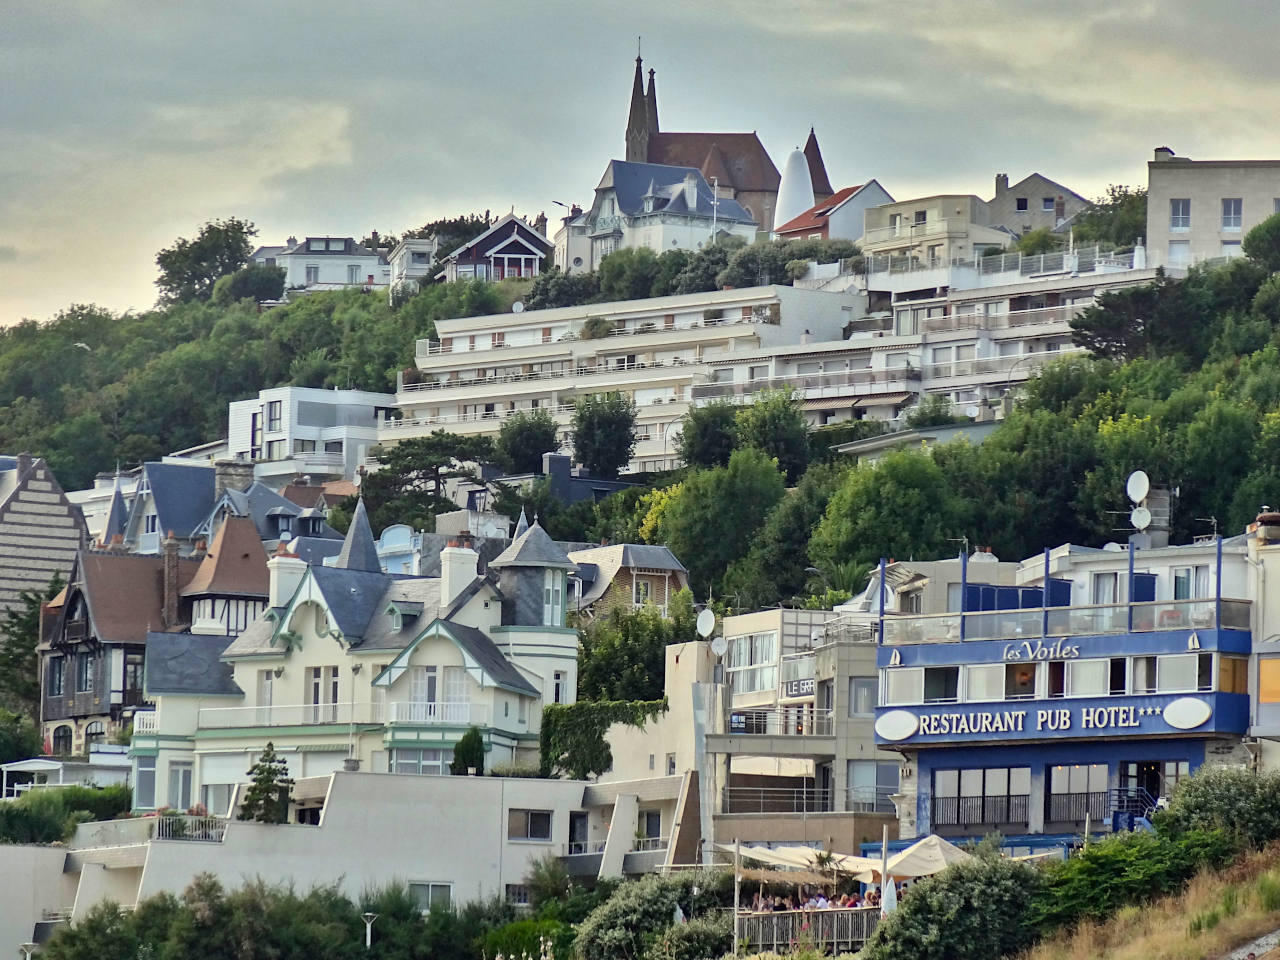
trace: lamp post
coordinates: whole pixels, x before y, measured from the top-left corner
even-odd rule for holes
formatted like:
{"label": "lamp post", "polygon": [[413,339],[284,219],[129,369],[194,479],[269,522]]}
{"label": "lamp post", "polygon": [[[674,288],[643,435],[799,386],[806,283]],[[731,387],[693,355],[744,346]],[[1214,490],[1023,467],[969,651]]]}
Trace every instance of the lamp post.
{"label": "lamp post", "polygon": [[365,941],[366,951],[371,950],[371,931],[374,921],[378,918],[378,914],[370,912],[364,912],[361,917],[366,927],[366,936]]}

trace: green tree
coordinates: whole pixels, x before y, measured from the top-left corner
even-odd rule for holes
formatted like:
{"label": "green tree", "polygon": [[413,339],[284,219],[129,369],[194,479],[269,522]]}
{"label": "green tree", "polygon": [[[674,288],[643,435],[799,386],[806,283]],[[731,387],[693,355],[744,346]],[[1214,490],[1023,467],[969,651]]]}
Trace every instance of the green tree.
{"label": "green tree", "polygon": [[252,264],[220,277],[215,283],[212,290],[211,301],[214,305],[223,306],[241,299],[250,299],[256,302],[271,300],[279,300],[283,295],[286,272],[284,268],[259,264]]}
{"label": "green tree", "polygon": [[646,606],[633,610],[613,609],[606,615],[579,630],[579,658],[578,697],[583,700],[608,701],[657,701],[664,696],[665,649],[669,644],[693,639],[694,635],[688,624],[680,626],[663,616],[657,607]]}
{"label": "green tree", "polygon": [[37,647],[40,637],[42,605],[58,594],[66,583],[60,575],[56,574],[45,588],[20,591],[18,602],[7,609],[0,624],[0,699],[11,708],[33,719],[39,719],[40,691],[40,671]]}
{"label": "green tree", "polygon": [[276,753],[272,742],[268,741],[263,752],[247,773],[251,780],[241,805],[238,820],[279,824],[287,821],[291,789],[294,781],[288,776],[288,767],[285,758]]}
{"label": "green tree", "polygon": [[943,394],[929,394],[909,409],[905,416],[905,425],[910,429],[917,429],[926,427],[950,425],[964,420],[956,416],[949,398]]}
{"label": "green tree", "polygon": [[659,532],[670,548],[688,569],[692,586],[697,596],[705,596],[709,589],[720,595],[726,571],[730,564],[747,553],[756,532],[770,511],[785,495],[785,477],[774,460],[758,449],[749,448],[735,451],[726,467],[690,472],[664,510]]}
{"label": "green tree", "polygon": [[1246,256],[1260,265],[1270,274],[1280,272],[1280,214],[1273,214],[1251,229],[1244,237],[1242,247]]}
{"label": "green tree", "polygon": [[39,731],[33,718],[14,712],[0,711],[0,764],[33,757],[42,754],[42,745]]}
{"label": "green tree", "polygon": [[[402,523],[418,528],[434,529],[435,514],[455,509],[456,505],[446,495],[446,484],[449,479],[475,477],[475,466],[493,461],[493,438],[481,436],[465,437],[440,430],[426,436],[407,439],[392,446],[373,449],[383,467],[365,477],[360,490],[373,530],[380,531],[393,524]],[[342,505],[348,510],[354,509],[354,499]]]}
{"label": "green tree", "polygon": [[500,427],[494,450],[495,457],[504,470],[510,473],[530,473],[541,471],[544,453],[555,452],[559,449],[558,425],[550,413],[541,408],[530,412],[521,411],[507,418]]}
{"label": "green tree", "polygon": [[1120,185],[1109,185],[1106,196],[1098,199],[1088,208],[1076,216],[1072,229],[1077,246],[1095,244],[1106,246],[1115,249],[1133,247],[1146,233],[1147,207],[1147,194],[1145,188],[1132,188]]}
{"label": "green tree", "polygon": [[616,250],[602,258],[596,270],[602,301],[616,301],[642,299],[650,296],[659,271],[659,259],[649,247],[628,247]]}
{"label": "green tree", "polygon": [[453,756],[450,766],[450,773],[455,776],[468,776],[469,770],[474,769],[477,776],[482,776],[484,771],[484,754],[485,750],[482,733],[478,727],[471,725],[454,747]]}
{"label": "green tree", "polygon": [[635,433],[636,407],[631,399],[617,392],[580,396],[576,401],[572,423],[574,449],[576,458],[592,475],[606,479],[616,477],[622,467],[629,463],[635,448]]}
{"label": "green tree", "polygon": [[734,449],[737,437],[735,422],[737,407],[726,401],[717,401],[704,406],[691,407],[682,419],[681,430],[676,440],[676,450],[682,461],[689,466],[702,468],[726,465]]}
{"label": "green tree", "polygon": [[727,266],[731,254],[745,245],[745,240],[737,237],[726,237],[706,245],[693,256],[675,278],[672,293],[683,294],[712,291],[718,289],[717,277]]}
{"label": "green tree", "polygon": [[738,447],[755,447],[777,461],[790,483],[794,483],[808,466],[810,457],[809,434],[799,397],[790,386],[783,390],[765,392],[753,403],[738,410],[735,417],[735,430]]}
{"label": "green tree", "polygon": [[1066,246],[1066,237],[1053,233],[1049,228],[1037,228],[1022,234],[1013,245],[1013,249],[1017,252],[1027,256],[1032,256],[1054,252],[1059,250]]}
{"label": "green tree", "polygon": [[155,257],[161,275],[156,282],[162,304],[209,298],[218,279],[237,270],[245,264],[252,250],[251,240],[258,232],[251,222],[233,218],[206,222],[193,240],[179,238],[172,246],[162,249]]}
{"label": "green tree", "polygon": [[594,272],[565,273],[557,267],[537,274],[525,302],[526,308],[531,310],[575,306],[593,302],[598,299],[600,292],[599,279]]}
{"label": "green tree", "polygon": [[677,279],[683,270],[687,267],[693,256],[687,249],[677,247],[663,252],[658,257],[658,267],[652,284],[651,297],[661,297],[671,295],[677,292],[676,287]]}

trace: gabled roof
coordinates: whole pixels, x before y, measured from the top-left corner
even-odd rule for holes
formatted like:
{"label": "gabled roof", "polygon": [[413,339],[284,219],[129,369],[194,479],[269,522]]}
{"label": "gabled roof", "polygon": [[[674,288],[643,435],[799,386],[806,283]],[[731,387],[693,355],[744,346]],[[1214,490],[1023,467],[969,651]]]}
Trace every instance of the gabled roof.
{"label": "gabled roof", "polygon": [[1026,185],[1029,181],[1040,180],[1068,198],[1073,198],[1083,203],[1089,204],[1088,200],[1069,188],[1037,172],[1033,172],[1007,188],[1007,192],[1013,192]]}
{"label": "gabled roof", "polygon": [[486,250],[497,241],[497,234],[500,230],[504,230],[511,224],[515,224],[514,232],[525,232],[543,246],[544,254],[555,246],[546,237],[540,234],[527,223],[512,213],[508,213],[500,218],[482,234],[457,248],[441,259],[446,260],[454,259],[472,247],[481,247]]}
{"label": "gabled roof", "polygon": [[329,504],[334,504],[347,497],[356,495],[359,489],[350,481],[329,481],[322,483],[295,483],[287,485],[279,491],[284,498],[304,508],[324,507]]}
{"label": "gabled roof", "polygon": [[[684,214],[707,218],[715,217],[726,222],[755,223],[754,219],[737,200],[722,197],[716,202],[709,183],[701,172],[694,166],[676,166],[611,160],[596,190],[598,195],[611,187],[614,191],[619,211],[626,216],[643,215],[646,195],[659,198],[653,210],[654,214],[667,213]],[[697,181],[695,205],[692,209],[687,204],[684,193],[684,181],[690,173]]]}
{"label": "gabled roof", "polygon": [[726,184],[740,191],[777,192],[780,182],[780,175],[756,133],[715,133],[692,132],[688,133],[657,133],[651,135],[648,142],[647,159],[652,164],[701,168],[709,160],[714,148],[719,148],[731,180]]}
{"label": "gabled roof", "polygon": [[862,191],[869,184],[859,184],[854,186],[843,188],[786,223],[773,229],[775,233],[782,233],[817,229],[821,227],[835,210]]}
{"label": "gabled roof", "polygon": [[378,686],[387,686],[400,676],[406,668],[406,661],[422,640],[431,636],[443,636],[453,641],[462,653],[468,670],[477,669],[494,685],[529,696],[539,696],[539,692],[501,652],[491,638],[481,630],[443,619],[434,619],[418,632],[411,642],[407,644],[396,658],[373,682]]}
{"label": "gabled roof", "polygon": [[490,568],[519,567],[557,568],[572,570],[575,565],[557,543],[552,540],[536,520],[526,532],[518,538],[494,560],[489,563]]}
{"label": "gabled roof", "polygon": [[[77,567],[68,597],[78,584],[83,590],[95,636],[101,641],[117,643],[144,643],[147,631],[163,629],[163,557],[159,555],[118,554],[82,551],[77,558]],[[178,558],[178,586],[180,592],[195,574],[200,562],[191,558]]]}
{"label": "gabled roof", "polygon": [[616,544],[569,552],[568,556],[584,575],[580,576],[584,587],[582,602],[586,606],[600,598],[621,570],[635,568],[668,572],[680,575],[683,580],[688,572],[668,547],[660,545]]}
{"label": "gabled roof", "polygon": [[268,597],[269,577],[266,555],[256,527],[248,517],[230,516],[221,524],[210,548],[192,579],[180,592],[185,597],[208,595],[264,598]]}
{"label": "gabled roof", "polygon": [[381,573],[382,567],[377,552],[376,542],[372,533],[362,497],[357,503],[348,532],[334,567],[342,569]]}
{"label": "gabled roof", "polygon": [[149,631],[146,636],[145,677],[144,685],[147,695],[175,694],[196,696],[207,695],[243,695],[243,691],[234,683],[231,665],[220,658],[233,640],[228,636],[158,633]]}
{"label": "gabled roof", "polygon": [[[194,531],[208,515],[213,503],[215,486],[215,472],[213,466],[149,462],[142,465],[143,477],[153,499],[158,519],[158,529],[163,535],[172,530],[178,539],[190,539]],[[134,508],[141,504],[142,498],[135,493]]]}
{"label": "gabled roof", "polygon": [[124,537],[127,529],[128,510],[119,486],[118,477],[114,485],[108,513],[99,541],[103,544],[110,544],[116,536]]}
{"label": "gabled roof", "polygon": [[[259,481],[255,481],[243,491],[227,489],[212,509],[206,521],[201,526],[207,529],[213,522],[219,512],[225,509],[229,515],[251,518],[260,538],[264,540],[274,540],[277,535],[277,526],[269,518],[281,515],[296,517],[301,515],[304,508],[294,501],[283,496]],[[323,538],[341,539],[341,534],[324,523],[318,534],[311,535]]]}

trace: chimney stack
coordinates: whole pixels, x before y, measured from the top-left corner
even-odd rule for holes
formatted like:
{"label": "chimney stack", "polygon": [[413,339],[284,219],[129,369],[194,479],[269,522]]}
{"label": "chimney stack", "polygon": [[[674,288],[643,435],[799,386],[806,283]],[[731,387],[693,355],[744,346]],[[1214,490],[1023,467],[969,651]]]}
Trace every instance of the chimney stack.
{"label": "chimney stack", "polygon": [[239,491],[246,490],[253,482],[253,463],[244,460],[232,459],[223,459],[214,462],[215,477],[215,485],[214,498],[215,502],[220,499],[225,491],[229,489]]}
{"label": "chimney stack", "polygon": [[268,561],[269,581],[268,605],[272,607],[282,607],[288,604],[299,587],[308,565],[296,555],[289,552],[286,546],[281,542],[276,552]]}
{"label": "chimney stack", "polygon": [[1175,156],[1174,151],[1166,146],[1156,147],[1153,154],[1153,162],[1164,162],[1170,160]]}
{"label": "chimney stack", "polygon": [[998,197],[1003,192],[1008,190],[1009,182],[1007,173],[1000,173],[995,175],[995,192]]}
{"label": "chimney stack", "polygon": [[17,454],[17,480],[20,481],[30,472],[33,461],[31,454],[24,451]]}
{"label": "chimney stack", "polygon": [[477,577],[479,555],[470,546],[470,534],[465,531],[452,540],[440,553],[440,606],[445,607],[454,601]]}
{"label": "chimney stack", "polygon": [[684,180],[684,195],[686,205],[690,212],[696,212],[697,206],[697,176],[694,172],[690,171],[686,176]]}
{"label": "chimney stack", "polygon": [[167,536],[162,542],[162,617],[163,625],[166,630],[174,628],[178,623],[179,590],[178,581],[178,566],[179,542],[176,538],[173,531],[169,530]]}

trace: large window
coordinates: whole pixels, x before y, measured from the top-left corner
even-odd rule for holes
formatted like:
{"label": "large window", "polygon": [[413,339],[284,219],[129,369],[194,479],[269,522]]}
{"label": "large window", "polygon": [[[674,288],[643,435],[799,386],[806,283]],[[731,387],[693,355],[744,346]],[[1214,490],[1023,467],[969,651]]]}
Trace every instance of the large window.
{"label": "large window", "polygon": [[447,775],[453,759],[453,748],[437,749],[432,748],[418,749],[407,749],[397,748],[392,751],[390,765],[391,771],[398,774],[421,775]]}
{"label": "large window", "polygon": [[436,882],[410,882],[408,886],[409,892],[416,902],[419,910],[425,914],[434,909],[448,910],[451,905],[451,884]]}
{"label": "large window", "polygon": [[1059,765],[1049,768],[1049,789],[1047,819],[1051,821],[1083,821],[1089,816],[1096,822],[1104,822],[1108,812],[1108,768],[1106,764],[1074,765]]}
{"label": "large window", "polygon": [[990,701],[1004,699],[1005,667],[1000,664],[969,665],[966,669],[966,699],[972,701]]}
{"label": "large window", "polygon": [[183,761],[170,761],[168,769],[168,805],[178,810],[186,810],[192,806],[192,763]]}
{"label": "large window", "polygon": [[960,770],[938,770],[934,771],[933,822],[935,826],[956,825],[960,826],[1027,823],[1030,788],[1030,767],[998,767]]}
{"label": "large window", "polygon": [[766,632],[730,638],[726,658],[726,666],[733,693],[745,693],[777,689],[777,632]]}
{"label": "large window", "polygon": [[47,697],[59,697],[63,695],[65,675],[65,658],[60,656],[50,658],[48,665],[48,676],[46,692]]}
{"label": "large window", "polygon": [[513,808],[508,811],[508,839],[525,841],[550,842],[552,838],[552,811]]}
{"label": "large window", "polygon": [[1104,696],[1108,695],[1109,673],[1109,665],[1107,660],[1096,659],[1067,662],[1065,667],[1066,683],[1066,695],[1073,697],[1085,697]]}
{"label": "large window", "polygon": [[282,401],[277,400],[273,401],[269,401],[267,405],[267,430],[274,431],[281,429],[282,421]]}
{"label": "large window", "polygon": [[1036,691],[1037,663],[1027,663],[1007,664],[1005,668],[1005,699],[1029,699],[1035,697]]}
{"label": "large window", "polygon": [[891,797],[898,792],[900,765],[895,761],[849,760],[847,768],[849,799],[849,810],[863,812],[894,813],[894,805]]}
{"label": "large window", "polygon": [[156,758],[152,756],[141,756],[136,758],[135,769],[135,806],[140,809],[152,809],[155,805],[156,770]]}
{"label": "large window", "polygon": [[81,653],[77,656],[76,675],[76,693],[92,692],[93,684],[95,659],[91,653]]}
{"label": "large window", "polygon": [[894,669],[887,671],[885,679],[885,701],[888,705],[921,703],[923,695],[923,671],[918,668],[909,668],[905,669]]}
{"label": "large window", "polygon": [[849,681],[849,717],[865,717],[874,715],[875,708],[877,704],[877,690],[878,684],[876,678],[852,677]]}
{"label": "large window", "polygon": [[563,626],[564,622],[563,587],[563,576],[560,570],[548,569],[544,575],[544,624],[551,626]]}
{"label": "large window", "polygon": [[1242,198],[1222,198],[1222,231],[1239,231],[1242,226]]}
{"label": "large window", "polygon": [[1191,220],[1190,207],[1191,202],[1189,198],[1176,198],[1170,200],[1170,230],[1175,231],[1184,231],[1189,229]]}
{"label": "large window", "polygon": [[55,728],[52,737],[52,748],[55,755],[61,756],[70,754],[73,748],[73,732],[71,726],[67,725],[62,725]]}
{"label": "large window", "polygon": [[942,666],[940,667],[925,667],[924,672],[924,703],[944,703],[955,702],[958,698],[959,666]]}
{"label": "large window", "polygon": [[1248,692],[1248,659],[1244,657],[1235,657],[1219,655],[1219,683],[1218,688],[1220,692],[1244,694]]}
{"label": "large window", "polygon": [[1201,599],[1210,597],[1210,578],[1208,565],[1197,565],[1173,569],[1173,600]]}
{"label": "large window", "polygon": [[1186,266],[1191,262],[1190,241],[1180,240],[1178,241],[1169,241],[1168,246],[1167,263],[1171,266]]}
{"label": "large window", "polygon": [[229,816],[232,793],[235,785],[228,783],[216,784],[202,784],[201,791],[201,802],[210,815],[222,817]]}
{"label": "large window", "polygon": [[92,721],[85,727],[85,741],[86,751],[93,744],[102,744],[105,740],[105,724],[101,721]]}

